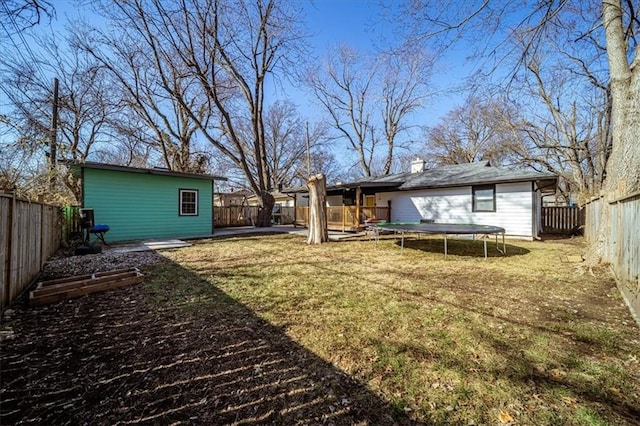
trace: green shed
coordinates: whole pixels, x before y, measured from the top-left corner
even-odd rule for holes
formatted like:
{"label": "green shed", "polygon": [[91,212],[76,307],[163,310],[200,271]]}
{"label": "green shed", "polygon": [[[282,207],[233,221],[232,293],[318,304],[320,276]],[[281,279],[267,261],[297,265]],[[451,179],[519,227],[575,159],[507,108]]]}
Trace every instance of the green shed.
{"label": "green shed", "polygon": [[213,197],[215,180],[226,180],[225,178],[209,175],[175,172],[164,169],[146,169],[90,162],[73,164],[72,168],[75,174],[80,176],[82,188],[82,208],[93,209],[95,224],[107,224],[110,228],[104,239],[110,242],[166,238],[185,238],[212,235],[214,230]]}

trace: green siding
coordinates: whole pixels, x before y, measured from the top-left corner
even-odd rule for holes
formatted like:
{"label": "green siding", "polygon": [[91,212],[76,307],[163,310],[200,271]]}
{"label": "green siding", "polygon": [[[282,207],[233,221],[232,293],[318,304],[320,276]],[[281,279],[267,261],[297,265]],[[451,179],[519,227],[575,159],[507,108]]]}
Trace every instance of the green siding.
{"label": "green siding", "polygon": [[[109,242],[174,237],[192,237],[212,234],[213,218],[212,204],[213,180],[125,172],[85,168],[83,172],[83,207],[94,209],[95,223],[109,224],[110,230],[104,237]],[[179,189],[189,189],[198,190],[198,216],[179,216]]]}

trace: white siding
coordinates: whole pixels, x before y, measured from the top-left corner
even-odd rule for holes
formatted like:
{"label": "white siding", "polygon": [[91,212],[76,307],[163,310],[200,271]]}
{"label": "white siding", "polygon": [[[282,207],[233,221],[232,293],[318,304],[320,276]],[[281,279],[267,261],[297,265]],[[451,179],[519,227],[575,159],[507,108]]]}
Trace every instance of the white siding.
{"label": "white siding", "polygon": [[386,205],[387,201],[391,201],[391,220],[395,222],[416,222],[422,219],[431,219],[439,223],[472,223],[504,227],[507,235],[533,238],[533,202],[532,187],[531,182],[496,184],[496,212],[472,212],[472,195],[471,186],[464,187],[385,193],[380,193],[376,195],[377,205]]}

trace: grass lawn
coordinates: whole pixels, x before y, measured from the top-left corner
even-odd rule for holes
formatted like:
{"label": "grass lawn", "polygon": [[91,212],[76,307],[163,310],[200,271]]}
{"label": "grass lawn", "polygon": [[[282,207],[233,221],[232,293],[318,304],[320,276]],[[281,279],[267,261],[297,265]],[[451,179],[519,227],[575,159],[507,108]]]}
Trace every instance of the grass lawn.
{"label": "grass lawn", "polygon": [[[392,406],[394,410],[418,421],[439,424],[571,424],[582,425],[637,424],[640,414],[640,332],[605,269],[596,270],[594,276],[569,260],[584,251],[582,239],[535,242],[507,240],[507,256],[502,257],[491,244],[488,261],[483,258],[480,241],[449,240],[449,257],[444,260],[441,238],[412,239],[405,243],[404,255],[391,237],[378,242],[351,240],[309,247],[301,236],[271,235],[197,241],[192,247],[162,252],[170,261],[156,267],[148,274],[147,285],[154,304],[177,304],[182,309],[197,314],[218,309],[232,300],[243,305],[308,350],[355,378]],[[230,299],[219,297],[222,290]]]}

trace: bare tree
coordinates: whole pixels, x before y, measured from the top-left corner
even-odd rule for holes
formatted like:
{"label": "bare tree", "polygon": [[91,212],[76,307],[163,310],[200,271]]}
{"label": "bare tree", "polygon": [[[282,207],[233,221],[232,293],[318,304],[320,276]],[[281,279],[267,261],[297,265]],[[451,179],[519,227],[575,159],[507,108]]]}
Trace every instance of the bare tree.
{"label": "bare tree", "polygon": [[[589,145],[594,157],[583,157],[587,162],[593,160],[593,169],[604,168],[605,173],[594,171],[594,175],[611,192],[632,192],[640,189],[640,174],[636,171],[640,160],[640,149],[636,142],[640,133],[639,107],[640,99],[639,55],[637,35],[640,31],[640,8],[631,1],[611,0],[590,0],[575,6],[569,2],[552,0],[515,2],[471,1],[466,8],[448,8],[430,0],[406,1],[402,15],[409,18],[407,22],[396,16],[412,39],[429,40],[441,45],[441,35],[449,42],[463,39],[473,42],[478,49],[474,58],[482,57],[494,69],[508,57],[515,58],[510,76],[513,88],[519,80],[516,76],[520,72],[538,74],[537,88],[541,82],[547,93],[539,93],[547,111],[551,114],[554,128],[553,133],[560,130],[566,134],[575,133],[574,143],[576,150],[585,150],[577,145]],[[575,86],[550,98],[549,84],[557,79],[568,80],[569,76],[587,79],[603,93],[593,97],[598,103],[585,105],[584,100],[575,97]],[[541,58],[559,63],[573,62],[572,67],[556,67],[552,74],[542,74],[539,62]],[[591,109],[595,105],[606,114],[591,116],[592,122],[582,128],[577,123],[586,116],[579,109]],[[592,166],[580,163],[580,167],[574,167],[575,173]],[[557,99],[563,99],[565,107],[557,108]],[[576,123],[575,129],[571,130],[572,122]],[[507,40],[519,40],[512,44]]]}
{"label": "bare tree", "polygon": [[[269,227],[273,204],[271,171],[268,165],[264,115],[265,80],[278,71],[285,75],[287,69],[293,69],[303,44],[297,13],[292,4],[268,0],[216,0],[212,1],[182,0],[167,1],[151,0],[133,0],[117,3],[118,17],[122,23],[138,31],[140,47],[150,53],[153,67],[163,92],[169,94],[168,101],[177,102],[195,124],[200,135],[242,171],[250,188],[261,197],[262,204],[256,224]],[[178,87],[159,70],[170,66],[171,75],[184,77],[185,84]],[[248,131],[242,130],[248,124]]]}
{"label": "bare tree", "polygon": [[3,0],[0,9],[0,22],[5,32],[10,35],[19,33],[27,29],[35,26],[41,23],[42,18],[46,17],[50,19],[55,15],[55,10],[52,3],[46,0]]}
{"label": "bare tree", "polygon": [[[345,180],[343,167],[337,160],[332,150],[323,145],[318,145],[310,150],[311,175],[323,174],[327,183],[335,183],[341,180]],[[296,173],[296,177],[292,183],[301,185],[308,181],[309,173],[309,169],[305,166],[297,169]]]}
{"label": "bare tree", "polygon": [[515,147],[519,146],[517,138],[511,127],[517,120],[515,112],[504,102],[496,100],[490,100],[484,101],[477,96],[470,96],[463,105],[454,109],[443,118],[440,123],[427,131],[427,154],[437,165],[471,163],[481,161],[490,161],[497,165],[508,165],[513,162],[512,155]]}
{"label": "bare tree", "polygon": [[394,53],[384,53],[376,57],[365,57],[347,46],[343,46],[330,54],[323,69],[309,73],[308,83],[317,99],[327,113],[332,127],[336,132],[336,138],[346,141],[348,148],[355,153],[359,167],[364,176],[371,176],[375,174],[390,174],[397,151],[405,147],[406,140],[400,140],[409,134],[408,117],[421,106],[426,96],[426,82],[430,74],[430,62],[419,48],[414,47],[413,52],[403,48],[397,48]]}
{"label": "bare tree", "polygon": [[[309,127],[307,121],[298,113],[297,108],[291,101],[277,101],[266,109],[264,118],[266,155],[271,187],[276,189],[280,186],[290,186],[294,180],[303,174],[305,183],[309,174],[306,168],[308,150],[312,154],[324,147],[326,128],[321,122]],[[251,140],[251,127],[249,122],[241,128],[245,134],[242,139]],[[251,165],[255,170],[257,161],[250,155],[252,151],[248,150]]]}
{"label": "bare tree", "polygon": [[[206,127],[212,115],[210,106],[200,98],[194,95],[198,82],[185,67],[175,60],[175,56],[153,48],[153,41],[149,39],[149,28],[144,25],[129,25],[131,20],[144,18],[144,5],[141,1],[136,7],[129,5],[107,5],[102,12],[113,22],[109,30],[77,26],[75,37],[76,43],[93,57],[108,73],[118,90],[114,95],[118,97],[120,105],[137,119],[114,122],[114,130],[127,141],[136,141],[151,148],[150,157],[157,152],[161,164],[171,170],[183,172],[206,172],[208,160],[204,153],[196,148],[199,128],[196,119]],[[191,97],[188,101],[190,113],[173,94],[183,94]],[[195,119],[191,117],[191,112],[196,115]],[[117,33],[113,32],[114,27],[118,29]]]}
{"label": "bare tree", "polygon": [[638,166],[640,162],[640,106],[640,46],[636,38],[640,31],[640,8],[631,1],[624,2],[624,8],[621,0],[603,0],[603,24],[605,31],[606,48],[608,60],[611,86],[612,134],[612,147],[611,156],[607,165],[606,187],[620,195],[640,191],[640,174]]}
{"label": "bare tree", "polygon": [[[605,175],[606,163],[611,149],[610,126],[610,91],[607,85],[599,83],[594,87],[597,91],[576,87],[576,76],[572,74],[551,76],[544,72],[540,60],[532,59],[527,61],[526,68],[532,80],[524,80],[523,93],[529,93],[527,119],[515,124],[523,137],[521,149],[517,150],[523,162],[541,164],[546,169],[561,176],[569,185],[567,190],[580,195],[584,200],[600,192]],[[573,90],[574,97],[567,99],[562,95]],[[582,99],[577,99],[578,93],[582,93]]]}
{"label": "bare tree", "polygon": [[[3,57],[2,61],[4,90],[11,105],[11,115],[13,123],[19,127],[21,136],[19,140],[22,147],[35,155],[43,155],[51,137],[50,130],[53,103],[52,80],[45,80],[47,75],[59,75],[58,120],[57,148],[58,158],[85,161],[98,146],[103,145],[105,149],[110,149],[113,142],[107,135],[110,121],[117,110],[117,106],[110,101],[111,88],[104,78],[103,69],[80,51],[53,37],[43,37],[37,40],[38,50],[37,64],[15,51]],[[63,168],[57,168],[59,182],[63,183],[76,200],[80,199],[80,188],[76,179]]]}

